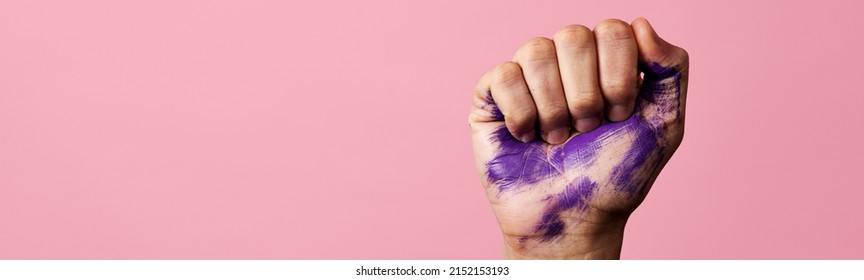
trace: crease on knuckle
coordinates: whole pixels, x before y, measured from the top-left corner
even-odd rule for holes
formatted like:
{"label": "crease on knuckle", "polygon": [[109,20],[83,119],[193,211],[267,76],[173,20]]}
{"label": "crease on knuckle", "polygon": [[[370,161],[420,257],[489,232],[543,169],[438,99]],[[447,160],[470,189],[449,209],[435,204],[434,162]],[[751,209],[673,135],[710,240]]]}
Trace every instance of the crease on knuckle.
{"label": "crease on knuckle", "polygon": [[629,24],[619,20],[605,20],[597,25],[594,30],[594,31],[598,38],[609,40],[629,40],[633,39],[633,34]]}
{"label": "crease on knuckle", "polygon": [[[585,97],[581,98],[576,98],[570,101],[569,107],[571,111],[574,115],[574,117],[584,117],[593,116],[601,113],[602,108],[602,104],[601,100],[597,97]],[[599,94],[596,95],[599,96]]]}
{"label": "crease on knuckle", "polygon": [[536,113],[535,109],[527,106],[520,106],[512,109],[509,114],[505,113],[505,120],[514,125],[514,126],[523,127],[529,126],[535,121]]}
{"label": "crease on knuckle", "polygon": [[553,41],[547,38],[541,37],[537,37],[528,41],[519,51],[518,60],[525,62],[544,62],[558,59],[555,52],[555,45]]}
{"label": "crease on knuckle", "polygon": [[493,71],[492,77],[492,81],[494,84],[507,85],[512,85],[517,82],[521,81],[522,77],[521,69],[516,63],[512,62],[505,62],[498,65]]}
{"label": "crease on knuckle", "polygon": [[584,26],[578,25],[570,25],[559,30],[553,37],[557,48],[592,48],[594,44],[594,35],[591,30]]}
{"label": "crease on knuckle", "polygon": [[635,82],[625,81],[607,81],[602,84],[602,92],[606,95],[610,95],[614,97],[619,96],[627,96],[631,95],[635,98],[637,87]]}
{"label": "crease on knuckle", "polygon": [[548,126],[560,124],[568,121],[570,116],[569,114],[569,110],[566,105],[552,105],[554,106],[547,107],[542,110],[543,114],[541,114],[542,119],[541,122]]}

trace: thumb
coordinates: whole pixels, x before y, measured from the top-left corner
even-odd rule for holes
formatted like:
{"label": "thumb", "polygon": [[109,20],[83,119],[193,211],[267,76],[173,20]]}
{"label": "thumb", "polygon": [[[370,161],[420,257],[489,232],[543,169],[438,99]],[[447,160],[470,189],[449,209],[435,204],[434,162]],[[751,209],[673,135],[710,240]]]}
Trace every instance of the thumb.
{"label": "thumb", "polygon": [[664,79],[680,72],[686,72],[688,56],[686,51],[678,47],[671,44],[660,38],[649,22],[644,18],[641,17],[634,20],[631,25],[637,42],[640,68],[650,78]]}
{"label": "thumb", "polygon": [[639,58],[639,68],[644,74],[644,79],[641,86],[640,95],[642,102],[640,112],[645,120],[658,131],[668,135],[675,143],[679,143],[683,134],[683,121],[687,87],[689,64],[689,56],[685,50],[671,44],[660,38],[647,20],[643,18],[638,18],[631,23],[637,43]]}

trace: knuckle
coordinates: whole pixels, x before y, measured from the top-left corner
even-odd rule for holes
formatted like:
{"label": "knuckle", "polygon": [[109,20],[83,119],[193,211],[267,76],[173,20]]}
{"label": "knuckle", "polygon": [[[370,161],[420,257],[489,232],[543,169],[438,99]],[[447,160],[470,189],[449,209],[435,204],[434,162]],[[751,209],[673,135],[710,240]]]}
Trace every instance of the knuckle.
{"label": "knuckle", "polygon": [[508,116],[504,117],[511,122],[516,125],[527,125],[531,124],[535,121],[536,113],[536,109],[532,107],[526,106],[521,106],[513,109]]}
{"label": "knuckle", "polygon": [[682,63],[685,68],[688,66],[689,66],[689,60],[690,56],[688,51],[682,48],[678,48],[681,54],[680,56],[681,58]]}
{"label": "knuckle", "polygon": [[557,46],[562,47],[581,47],[593,45],[594,35],[591,30],[584,26],[580,25],[569,25],[557,31],[553,38]]}
{"label": "knuckle", "polygon": [[632,30],[629,24],[620,20],[616,19],[608,19],[601,22],[595,27],[594,31],[597,36],[602,38],[617,39],[629,39],[633,38]]}
{"label": "knuckle", "polygon": [[473,94],[474,92],[475,96],[480,96],[486,94],[489,90],[489,85],[481,79],[481,81],[478,81],[475,85],[473,89]]}
{"label": "knuckle", "polygon": [[665,60],[669,62],[666,64],[669,64],[675,68],[680,71],[685,70],[689,68],[689,53],[684,49],[673,45],[674,50],[670,53],[662,57]]}
{"label": "knuckle", "polygon": [[[600,112],[602,108],[602,103],[600,98],[591,96],[593,97],[578,98],[573,100],[569,103],[570,109],[574,114],[581,117],[595,114]],[[599,92],[595,95],[599,96]]]}
{"label": "knuckle", "polygon": [[665,61],[670,64],[678,68],[685,66],[689,63],[689,53],[684,49],[673,45],[671,46],[672,50],[668,53],[662,53],[658,56],[657,54],[658,60]]}
{"label": "knuckle", "polygon": [[603,95],[612,103],[616,103],[616,104],[635,101],[636,95],[636,87],[625,82],[617,83],[607,84],[602,86]]}
{"label": "knuckle", "polygon": [[503,62],[494,68],[491,77],[492,83],[508,85],[521,80],[522,76],[521,67],[517,63],[513,62]]}
{"label": "knuckle", "polygon": [[608,89],[613,90],[632,90],[636,89],[636,81],[629,79],[608,79],[601,84],[604,90]]}
{"label": "knuckle", "polygon": [[472,91],[475,97],[485,97],[487,94],[488,96],[488,87],[484,86],[476,85]]}
{"label": "knuckle", "polygon": [[554,42],[550,39],[542,37],[537,37],[532,39],[531,39],[523,45],[523,47],[519,51],[518,57],[522,60],[527,61],[541,61],[553,59],[556,59],[555,47]]}
{"label": "knuckle", "polygon": [[553,105],[546,108],[542,111],[541,118],[541,122],[557,124],[567,120],[569,117],[569,111],[566,105],[561,104],[559,105]]}

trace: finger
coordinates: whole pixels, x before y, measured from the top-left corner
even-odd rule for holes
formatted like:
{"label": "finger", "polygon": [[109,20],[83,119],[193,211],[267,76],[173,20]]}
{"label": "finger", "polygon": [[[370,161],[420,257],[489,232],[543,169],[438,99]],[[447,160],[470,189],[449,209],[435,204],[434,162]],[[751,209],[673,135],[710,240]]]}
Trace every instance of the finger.
{"label": "finger", "polygon": [[685,66],[688,58],[686,51],[663,40],[656,32],[647,20],[643,18],[638,18],[632,22],[632,28],[637,43],[639,62],[645,65],[656,64],[661,67],[646,67],[646,74],[651,75],[663,75],[658,71],[663,67],[670,67],[677,68],[678,71],[684,70],[681,66]]}
{"label": "finger", "polygon": [[537,118],[537,109],[523,77],[523,73],[521,68],[516,62],[505,62],[495,67],[489,74],[490,88],[492,98],[499,109],[504,118],[505,125],[512,135],[523,142],[529,142],[533,141],[536,133],[535,125]]}
{"label": "finger", "polygon": [[674,129],[682,124],[685,111],[688,78],[689,56],[685,50],[668,43],[659,37],[651,25],[643,18],[638,18],[632,22],[632,26],[638,47],[640,68],[645,74],[643,85],[640,93],[646,103],[642,110],[647,121],[657,127],[671,126],[671,131],[679,133],[677,137],[681,137],[682,129]]}
{"label": "finger", "polygon": [[565,142],[569,136],[569,113],[561,81],[554,42],[547,38],[534,38],[522,46],[516,53],[515,60],[520,65],[524,78],[537,109],[541,134],[545,141],[552,144],[559,144]]}
{"label": "finger", "polygon": [[638,57],[637,46],[630,25],[620,20],[606,20],[595,26],[594,33],[597,47],[600,84],[602,94],[604,99],[609,120],[614,121],[622,121],[630,117],[633,111],[637,94],[637,61]]}
{"label": "finger", "polygon": [[497,104],[494,101],[491,95],[490,86],[490,74],[492,71],[491,69],[484,73],[474,87],[474,92],[472,100],[472,109],[469,115],[469,124],[473,124],[503,122],[504,119]]}
{"label": "finger", "polygon": [[601,93],[598,76],[597,51],[592,31],[586,27],[579,25],[572,25],[561,29],[555,34],[554,38],[561,78],[566,100],[573,123],[576,130],[583,133],[593,130],[601,124],[602,120],[603,99]]}

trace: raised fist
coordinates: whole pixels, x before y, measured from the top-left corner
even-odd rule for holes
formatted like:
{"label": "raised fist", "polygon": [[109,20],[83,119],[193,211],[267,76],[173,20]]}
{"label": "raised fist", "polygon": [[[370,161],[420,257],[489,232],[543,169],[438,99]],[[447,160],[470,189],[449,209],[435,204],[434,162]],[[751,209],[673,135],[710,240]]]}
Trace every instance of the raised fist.
{"label": "raised fist", "polygon": [[644,199],[661,170],[680,144],[683,137],[688,67],[688,55],[686,51],[662,40],[645,19],[639,18],[629,24],[619,20],[604,20],[592,30],[580,25],[568,26],[558,31],[552,39],[540,38],[531,39],[517,51],[513,61],[499,64],[483,75],[475,88],[472,109],[469,117],[476,165],[504,236],[506,255],[511,258],[619,258],[624,227],[629,216]]}

